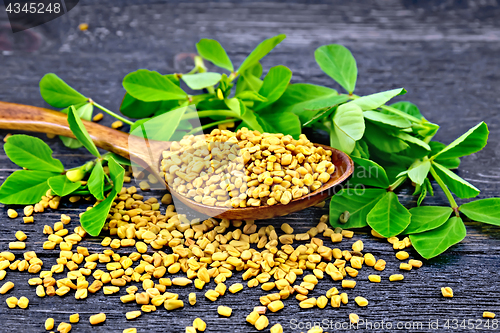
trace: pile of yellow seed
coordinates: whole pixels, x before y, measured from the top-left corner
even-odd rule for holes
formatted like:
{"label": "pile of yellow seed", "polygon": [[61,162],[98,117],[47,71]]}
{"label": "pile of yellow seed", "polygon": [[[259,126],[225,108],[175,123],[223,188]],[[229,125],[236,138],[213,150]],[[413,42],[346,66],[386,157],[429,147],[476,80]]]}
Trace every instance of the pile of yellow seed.
{"label": "pile of yellow seed", "polygon": [[227,130],[214,129],[209,135],[187,136],[178,142],[173,142],[168,151],[164,151],[161,166],[161,171],[170,187],[181,194],[197,202],[212,206],[231,207],[239,207],[287,204],[291,201],[306,195],[318,189],[330,179],[335,167],[331,161],[331,152],[320,147],[315,147],[302,133],[299,140],[294,140],[290,135],[263,133],[242,128],[235,133]]}
{"label": "pile of yellow seed", "polygon": [[[43,228],[48,240],[43,243],[43,249],[60,251],[57,263],[47,268],[34,251],[25,252],[21,261],[11,252],[0,252],[0,281],[6,277],[6,268],[37,274],[27,282],[33,286],[38,297],[62,296],[72,293],[76,299],[83,299],[102,290],[105,295],[126,292],[119,299],[124,303],[135,302],[141,309],[125,313],[123,318],[132,319],[140,317],[142,313],[156,311],[162,305],[168,312],[185,307],[183,296],[191,306],[196,305],[196,293],[188,293],[184,296],[168,291],[171,286],[191,286],[202,291],[210,281],[215,281],[215,288],[204,290],[204,296],[211,301],[221,301],[226,292],[239,293],[244,287],[242,283],[225,284],[238,271],[249,288],[259,287],[268,293],[260,298],[260,304],[245,319],[259,330],[266,329],[270,324],[265,311],[277,312],[285,308],[284,300],[294,296],[301,308],[324,308],[329,304],[335,309],[350,302],[347,291],[355,289],[358,272],[365,265],[379,272],[385,271],[386,261],[364,251],[364,243],[359,240],[353,243],[351,250],[342,250],[328,244],[317,236],[322,235],[333,244],[354,236],[352,231],[328,228],[328,215],[322,216],[318,224],[304,233],[295,233],[292,227],[285,223],[278,232],[273,226],[259,226],[252,221],[208,219],[204,221],[190,220],[176,212],[168,193],[159,201],[155,198],[145,199],[134,186],[122,190],[114,201],[104,228],[109,234],[101,243],[107,249],[94,253],[77,244],[87,235],[79,225],[71,232],[66,228],[72,219],[65,215],[52,226],[47,225]],[[334,286],[320,297],[310,297],[309,293],[328,275],[332,281],[339,281],[342,292]],[[403,249],[412,245],[407,237],[401,240],[397,238],[388,239],[398,251],[395,256],[402,261],[409,259],[409,254]],[[8,306],[26,308],[30,301],[25,297],[18,298],[11,296],[6,301]],[[69,317],[69,323],[61,322],[58,327],[59,332],[69,332],[72,324],[80,322],[79,314]],[[405,271],[423,266],[421,261],[411,259],[401,264],[400,269]],[[198,317],[185,332],[203,331],[207,325]],[[95,325],[106,321],[105,313],[89,317],[90,324]],[[366,307],[370,301],[357,294],[353,300],[359,307]],[[218,308],[219,316],[232,316],[232,309],[221,304]],[[0,294],[6,294],[14,288],[13,282],[6,282],[0,289]],[[118,254],[120,247],[134,247],[135,251],[127,255]],[[272,333],[284,332],[282,326],[278,322],[270,328]],[[389,281],[401,281],[404,277],[401,273],[388,276]],[[369,282],[381,282],[381,275],[369,275]],[[66,272],[66,277],[55,280],[53,274]],[[354,323],[360,319],[353,312],[348,319]],[[54,320],[49,318],[44,327],[54,327]],[[25,240],[25,234],[18,232],[16,238]],[[186,277],[167,277],[182,272]],[[443,295],[448,295],[452,288],[444,288]],[[46,202],[53,200],[48,192]],[[97,264],[104,264],[105,268],[99,269]],[[135,332],[134,327],[123,332]],[[170,247],[170,255],[163,250]],[[129,285],[134,282],[141,286]]]}

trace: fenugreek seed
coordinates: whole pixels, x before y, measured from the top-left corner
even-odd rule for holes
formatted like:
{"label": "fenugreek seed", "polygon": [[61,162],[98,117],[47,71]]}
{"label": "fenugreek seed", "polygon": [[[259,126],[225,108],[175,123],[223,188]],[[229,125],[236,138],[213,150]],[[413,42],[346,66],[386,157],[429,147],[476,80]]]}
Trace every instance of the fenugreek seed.
{"label": "fenugreek seed", "polygon": [[14,250],[21,250],[26,248],[26,244],[23,242],[18,241],[16,242],[10,242],[9,245],[9,249]]}
{"label": "fenugreek seed", "polygon": [[177,277],[179,278],[173,278],[172,280],[172,284],[174,285],[181,286],[185,286],[192,283],[192,280],[191,280],[187,278]]}
{"label": "fenugreek seed", "polygon": [[270,333],[283,333],[283,328],[281,324],[277,323],[278,324],[273,325],[270,330]]}
{"label": "fenugreek seed", "polygon": [[248,316],[247,314],[246,321],[250,323],[250,324],[255,326],[256,321],[259,319],[260,315],[258,312],[254,311],[252,311]]}
{"label": "fenugreek seed", "polygon": [[242,290],[243,289],[243,285],[240,283],[234,283],[236,284],[232,284],[228,289],[231,293],[236,293]]}
{"label": "fenugreek seed", "polygon": [[326,296],[322,295],[323,296],[318,297],[316,303],[317,307],[322,309],[325,308],[328,303],[328,298]]}
{"label": "fenugreek seed", "polygon": [[333,295],[331,299],[331,306],[335,308],[336,308],[340,307],[341,301],[341,296],[339,295]]}
{"label": "fenugreek seed", "polygon": [[193,292],[189,294],[189,301],[190,305],[195,305],[196,303],[196,293],[193,293]]}
{"label": "fenugreek seed", "polygon": [[418,260],[411,259],[408,263],[413,267],[415,268],[419,268],[422,267],[423,264],[422,261]]}
{"label": "fenugreek seed", "polygon": [[16,212],[14,209],[8,209],[7,213],[9,218],[17,218],[18,216],[17,210]]}
{"label": "fenugreek seed", "polygon": [[38,285],[36,289],[36,293],[38,297],[44,297],[46,296],[45,289],[43,285]]}
{"label": "fenugreek seed", "polygon": [[47,318],[44,325],[45,325],[45,330],[49,331],[53,329],[54,327],[54,319],[52,318]]}
{"label": "fenugreek seed", "polygon": [[135,328],[128,328],[124,329],[122,333],[137,333],[137,329]]}
{"label": "fenugreek seed", "polygon": [[364,245],[362,241],[360,240],[359,240],[354,243],[353,243],[352,247],[353,251],[362,252],[364,248]]}
{"label": "fenugreek seed", "polygon": [[91,325],[96,325],[101,323],[105,321],[106,320],[106,316],[104,313],[100,313],[98,314],[97,314],[90,316],[89,321]]}
{"label": "fenugreek seed", "polygon": [[378,283],[381,282],[381,277],[378,275],[369,275],[368,278],[370,282]]}
{"label": "fenugreek seed", "polygon": [[348,302],[348,295],[345,293],[341,293],[340,295],[342,303],[345,304],[349,303]]}
{"label": "fenugreek seed", "polygon": [[302,308],[311,308],[315,307],[317,302],[316,298],[308,298],[305,300],[300,302],[299,305]]}
{"label": "fenugreek seed", "polygon": [[345,211],[345,212],[341,214],[339,218],[339,222],[342,224],[346,224],[348,221],[350,217],[350,215],[349,211]]}
{"label": "fenugreek seed", "polygon": [[368,302],[366,298],[360,296],[356,296],[358,297],[355,297],[355,302],[356,302],[358,306],[363,307],[368,305]]}
{"label": "fenugreek seed", "polygon": [[353,313],[349,314],[349,319],[352,324],[357,324],[359,321],[359,316],[356,314]]}
{"label": "fenugreek seed", "polygon": [[282,301],[280,300],[276,300],[267,305],[268,309],[272,312],[276,312],[284,308],[284,305]]}
{"label": "fenugreek seed", "polygon": [[25,217],[27,216],[23,217],[23,222],[27,224],[28,223],[33,223],[34,221],[34,220],[33,216]]}
{"label": "fenugreek seed", "polygon": [[396,255],[397,259],[401,260],[405,260],[409,258],[409,254],[405,251],[400,251],[396,253]]}
{"label": "fenugreek seed", "polygon": [[71,324],[63,322],[61,322],[58,326],[57,331],[61,333],[66,333],[70,332],[72,328]]}
{"label": "fenugreek seed", "polygon": [[141,316],[142,312],[140,311],[130,311],[126,313],[126,317],[129,321],[130,320],[140,317],[138,316]]}
{"label": "fenugreek seed", "polygon": [[356,281],[350,280],[342,280],[342,287],[345,288],[349,288],[351,289],[355,287],[356,285]]}
{"label": "fenugreek seed", "polygon": [[18,303],[18,299],[17,298],[12,296],[13,297],[10,297],[6,299],[6,303],[9,308],[14,308],[16,307]]}
{"label": "fenugreek seed", "polygon": [[230,307],[224,306],[218,306],[217,312],[218,310],[219,315],[227,317],[230,317],[232,312],[232,309]]}
{"label": "fenugreek seed", "polygon": [[281,230],[287,234],[293,234],[294,229],[287,223],[283,223],[281,226]]}
{"label": "fenugreek seed", "polygon": [[384,270],[386,266],[386,262],[382,259],[379,259],[374,266],[374,269],[379,271],[383,271]]}
{"label": "fenugreek seed", "polygon": [[77,313],[70,315],[69,319],[70,323],[78,323],[80,319],[80,317],[78,313]]}
{"label": "fenugreek seed", "polygon": [[376,264],[376,260],[374,256],[370,253],[366,253],[364,256],[364,263],[368,266],[372,267]]}
{"label": "fenugreek seed", "polygon": [[203,320],[199,318],[195,318],[195,320],[193,322],[193,327],[198,331],[202,332],[206,330],[206,324]]}
{"label": "fenugreek seed", "polygon": [[452,288],[448,287],[442,287],[441,290],[442,294],[444,297],[448,297],[450,298],[454,296]]}
{"label": "fenugreek seed", "polygon": [[9,281],[5,283],[0,288],[0,294],[4,294],[11,290],[14,286],[14,283],[10,281]]}
{"label": "fenugreek seed", "polygon": [[92,119],[93,122],[98,122],[103,119],[103,114],[101,113],[99,113],[95,115]]}
{"label": "fenugreek seed", "polygon": [[496,315],[494,314],[496,313],[486,311],[484,312],[483,313],[483,318],[487,318],[494,319]]}
{"label": "fenugreek seed", "polygon": [[263,330],[268,327],[269,323],[269,322],[268,318],[264,315],[260,315],[256,321],[254,326],[255,326],[256,329],[260,331]]}
{"label": "fenugreek seed", "polygon": [[118,120],[116,121],[111,124],[111,128],[116,129],[117,129],[123,126],[123,122]]}
{"label": "fenugreek seed", "polygon": [[400,281],[404,279],[404,275],[400,274],[394,274],[389,277],[390,282],[391,281]]}
{"label": "fenugreek seed", "polygon": [[173,310],[184,307],[184,304],[182,300],[179,300],[169,299],[165,301],[164,305],[167,311],[168,310]]}
{"label": "fenugreek seed", "polygon": [[410,270],[414,267],[408,263],[400,263],[400,269],[409,271]]}
{"label": "fenugreek seed", "polygon": [[1,271],[0,269],[0,281],[4,279],[6,275],[6,271],[2,269]]}
{"label": "fenugreek seed", "polygon": [[23,309],[26,309],[28,307],[29,303],[29,299],[23,296],[20,298],[19,298],[18,302],[18,306]]}

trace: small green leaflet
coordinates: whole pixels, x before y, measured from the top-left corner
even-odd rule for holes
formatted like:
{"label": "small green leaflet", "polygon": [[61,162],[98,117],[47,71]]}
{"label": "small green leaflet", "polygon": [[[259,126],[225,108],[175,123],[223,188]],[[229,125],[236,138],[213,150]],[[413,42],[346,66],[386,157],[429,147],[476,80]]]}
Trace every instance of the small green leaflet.
{"label": "small green leaflet", "polygon": [[38,138],[20,134],[11,136],[4,145],[5,152],[12,162],[23,168],[34,170],[57,172],[63,172],[64,168],[62,164],[59,160],[52,157],[53,152],[47,144]]}
{"label": "small green leaflet", "polygon": [[211,39],[201,39],[196,45],[197,50],[200,56],[218,66],[231,72],[235,71],[233,65],[226,52],[219,42],[215,40]]}
{"label": "small green leaflet", "polygon": [[411,221],[410,225],[406,228],[402,234],[413,234],[423,232],[437,228],[444,224],[449,218],[453,211],[452,207],[432,206],[424,206],[420,207],[415,207],[410,209],[411,217]]}
{"label": "small green leaflet", "polygon": [[500,226],[500,198],[489,198],[485,199],[482,199],[467,203],[460,206],[460,211],[472,220],[476,221],[495,225]]}
{"label": "small green leaflet", "polygon": [[[439,157],[433,159],[438,163],[449,169],[455,169],[459,167],[460,163],[460,158],[456,157],[457,158],[442,159]],[[430,156],[433,156],[446,147],[446,145],[440,142],[434,141],[429,142],[429,144],[431,148],[431,151]]]}
{"label": "small green leaflet", "polygon": [[127,166],[131,165],[131,161],[119,155],[117,155],[113,153],[109,153],[103,156],[106,160],[110,160],[108,159],[112,158],[118,163],[122,165],[127,165]]}
{"label": "small green leaflet", "polygon": [[256,101],[263,102],[267,101],[267,98],[261,95],[255,91],[245,90],[247,91],[243,91],[237,94],[236,97],[242,100],[249,101]]}
{"label": "small green leaflet", "polygon": [[410,146],[400,139],[389,134],[387,130],[379,127],[369,122],[366,122],[365,137],[368,142],[373,145],[378,149],[385,152],[390,153],[396,153],[404,150]]}
{"label": "small green leaflet", "polygon": [[43,171],[19,170],[13,173],[5,180],[0,188],[0,203],[7,204],[11,204],[24,205],[38,203],[46,193],[49,188],[47,181],[50,178],[58,175],[58,173]]}
{"label": "small green leaflet", "polygon": [[221,79],[221,74],[217,73],[209,72],[204,72],[206,73],[186,74],[182,75],[182,80],[186,83],[188,87],[194,90],[200,90],[209,87],[211,87],[218,83]]}
{"label": "small green leaflet", "polygon": [[[333,228],[340,227],[344,229],[361,228],[367,226],[366,218],[368,214],[380,199],[387,193],[385,189],[344,189],[333,196],[330,202],[330,224]],[[346,211],[349,211],[350,217],[346,224],[340,224],[339,219],[340,215]]]}
{"label": "small green leaflet", "polygon": [[410,102],[405,101],[401,101],[390,105],[392,107],[402,111],[406,113],[419,119],[423,119],[423,117],[418,108],[416,105]]}
{"label": "small green leaflet", "polygon": [[96,199],[100,200],[104,200],[104,182],[105,184],[104,172],[101,161],[97,160],[88,179],[88,188],[90,192]]}
{"label": "small green leaflet", "polygon": [[82,226],[90,235],[95,237],[98,236],[104,225],[110,209],[115,198],[118,192],[113,188],[109,195],[105,200],[100,202],[98,205],[83,213],[80,218],[80,222]]}
{"label": "small green leaflet", "polygon": [[447,222],[435,229],[417,234],[413,234],[409,236],[413,246],[421,256],[427,259],[430,259],[437,256],[445,251],[450,247],[462,241],[466,235],[466,229],[461,218],[455,217],[451,217]]}
{"label": "small green leaflet", "polygon": [[422,161],[413,167],[409,169],[407,173],[410,179],[415,183],[419,185],[423,185],[424,182],[427,177],[428,174],[431,166],[431,164],[429,160],[426,160],[422,162]]}
{"label": "small green leaflet", "polygon": [[243,106],[241,106],[241,100],[237,98],[233,98],[229,99],[225,99],[224,101],[228,108],[235,113],[236,116],[240,117],[241,115],[241,109],[245,107]]}
{"label": "small green leaflet", "polygon": [[249,55],[240,66],[237,72],[240,73],[244,72],[247,69],[251,67],[265,56],[277,45],[286,38],[286,35],[282,34],[272,37],[261,42]]}
{"label": "small green leaflet", "polygon": [[242,114],[241,119],[245,125],[247,127],[252,130],[256,130],[262,133],[264,132],[264,131],[258,120],[258,115],[251,111],[251,110],[247,109],[243,103],[239,104],[246,109],[242,110]]}
{"label": "small green leaflet", "polygon": [[434,196],[434,192],[431,184],[429,178],[427,178],[424,180],[424,184],[422,186],[421,192],[418,199],[417,200],[417,204],[419,207],[427,195],[428,193],[430,196]]}
{"label": "small green leaflet", "polygon": [[298,116],[290,112],[267,112],[265,113],[259,114],[259,117],[266,122],[267,127],[269,127],[272,133],[280,133],[292,135],[294,139],[298,140],[301,133],[301,125]]}
{"label": "small green leaflet", "polygon": [[119,193],[122,188],[124,180],[124,175],[125,171],[123,167],[118,164],[111,156],[109,159],[108,157],[108,165],[110,173],[111,180],[113,181],[113,187],[116,192]]}
{"label": "small green leaflet", "polygon": [[134,72],[127,74],[123,80],[123,86],[128,93],[135,98],[147,102],[184,99],[187,98],[187,94],[182,89],[176,85],[168,78],[157,72],[141,69]]}
{"label": "small green leaflet", "polygon": [[53,192],[59,196],[63,197],[72,193],[78,189],[80,188],[81,184],[80,182],[72,182],[65,176],[67,175],[57,175],[59,176],[55,176],[48,179],[48,184]]}
{"label": "small green leaflet", "polygon": [[290,81],[292,74],[291,70],[284,66],[280,65],[271,68],[265,77],[262,85],[259,91],[259,94],[265,97],[267,100],[257,105],[255,111],[262,109],[278,100],[283,94],[286,90]]}
{"label": "small green leaflet", "polygon": [[361,108],[355,104],[347,103],[339,106],[336,111],[333,118],[333,123],[331,131],[331,143],[333,147],[343,151],[349,155],[354,149],[356,141],[362,138],[365,130],[365,124]]}
{"label": "small green leaflet", "polygon": [[413,136],[403,132],[401,132],[396,136],[402,140],[415,144],[423,148],[428,151],[432,150],[431,149],[429,145],[425,142]]}
{"label": "small green leaflet", "polygon": [[352,156],[351,157],[355,165],[355,169],[351,178],[349,182],[353,184],[361,184],[371,186],[379,187],[384,189],[388,188],[390,184],[387,175],[385,171],[381,166],[374,162],[368,159],[360,158]]}
{"label": "small green leaflet", "polygon": [[465,156],[479,151],[484,148],[487,142],[489,132],[486,123],[482,122],[477,125],[469,130],[467,132],[451,143],[445,148],[435,155],[433,156],[434,158],[447,159]]}
{"label": "small green leaflet", "polygon": [[377,93],[361,97],[351,101],[359,106],[360,106],[363,111],[374,110],[380,107],[385,104],[391,99],[396,96],[406,94],[406,90],[403,88],[397,88],[399,89],[394,89],[387,91]]}
{"label": "small green leaflet", "polygon": [[39,84],[41,96],[47,103],[54,107],[59,108],[65,108],[69,106],[86,102],[88,98],[84,96],[74,89],[67,84],[55,74],[49,73],[43,76]]}
{"label": "small green leaflet", "polygon": [[181,120],[188,107],[184,106],[152,118],[139,120],[132,125],[130,130],[130,134],[133,135],[154,140],[163,141],[169,141],[176,131]]}
{"label": "small green leaflet", "polygon": [[387,192],[374,207],[367,216],[367,221],[368,225],[381,235],[387,238],[395,236],[405,230],[410,223],[411,219],[411,214],[399,201],[397,195],[393,192]]}
{"label": "small green leaflet", "polygon": [[151,102],[144,102],[133,97],[128,93],[126,93],[121,103],[120,108],[121,113],[128,117],[136,119],[148,117],[154,114],[160,107],[162,103],[161,101]]}
{"label": "small green leaflet", "polygon": [[87,149],[90,153],[97,157],[101,157],[95,145],[89,135],[87,131],[80,118],[76,114],[76,109],[71,105],[68,114],[68,120],[69,126],[71,130],[75,136]]}
{"label": "small green leaflet", "polygon": [[323,71],[350,93],[354,92],[357,78],[357,68],[356,61],[349,50],[342,45],[334,44],[320,46],[315,52],[315,60]]}
{"label": "small green leaflet", "polygon": [[464,199],[476,197],[481,191],[474,186],[445,167],[433,161],[432,166],[438,175],[454,194],[460,198]]}
{"label": "small green leaflet", "polygon": [[[76,112],[79,118],[82,119],[89,121],[91,120],[93,111],[93,105],[90,103],[86,103],[82,105],[76,105],[74,106],[77,112]],[[74,149],[79,148],[83,146],[77,139],[67,137],[59,135],[59,137],[65,146],[69,148]],[[70,107],[60,111],[63,113],[68,114]]]}
{"label": "small green leaflet", "polygon": [[386,114],[376,111],[365,111],[363,114],[365,118],[377,123],[382,126],[387,126],[399,128],[407,128],[411,126],[411,122],[403,117],[393,114]]}

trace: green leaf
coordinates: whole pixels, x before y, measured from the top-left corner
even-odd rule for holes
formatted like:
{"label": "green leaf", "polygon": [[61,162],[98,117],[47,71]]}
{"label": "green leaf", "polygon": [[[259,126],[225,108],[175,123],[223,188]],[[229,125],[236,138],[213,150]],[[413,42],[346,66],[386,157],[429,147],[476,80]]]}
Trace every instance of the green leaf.
{"label": "green leaf", "polygon": [[431,166],[431,162],[428,160],[424,160],[426,161],[421,161],[413,167],[409,169],[407,173],[410,179],[415,183],[419,185],[423,185],[424,182],[427,177],[428,174]]}
{"label": "green leaf", "polygon": [[209,87],[211,87],[218,83],[221,79],[221,74],[212,72],[204,72],[206,73],[183,74],[181,78],[188,86],[190,88],[194,90],[200,90]]}
{"label": "green leaf", "polygon": [[333,120],[331,139],[332,147],[336,148],[343,151],[349,155],[354,149],[356,141],[362,138],[365,130],[365,124],[362,110],[357,104],[347,103],[339,106],[336,111]]}
{"label": "green leaf", "polygon": [[479,151],[484,148],[487,142],[489,132],[486,123],[482,122],[467,131],[467,132],[451,143],[445,148],[435,155],[434,154],[434,158],[447,159],[465,156]]}
{"label": "green leaf", "polygon": [[[438,157],[434,160],[438,163],[444,166],[449,169],[457,169],[461,163],[460,158],[456,157],[457,158],[442,159]],[[430,155],[433,156],[446,147],[446,145],[440,142],[436,141],[431,141],[429,144],[430,148],[431,146],[431,151]]]}
{"label": "green leaf", "polygon": [[123,80],[123,86],[128,93],[135,98],[146,102],[170,100],[187,99],[187,95],[181,88],[176,85],[168,78],[157,72],[141,69],[134,72],[127,74]]}
{"label": "green leaf", "polygon": [[123,186],[124,179],[124,175],[125,171],[123,167],[116,162],[113,157],[110,156],[107,160],[108,160],[108,165],[110,173],[111,180],[113,181],[113,187],[116,192],[119,193]]}
{"label": "green leaf", "polygon": [[80,118],[76,114],[76,109],[71,105],[68,114],[68,120],[69,126],[71,130],[75,136],[87,149],[90,153],[97,157],[101,157],[95,145],[89,135],[87,131]]}
{"label": "green leaf", "polygon": [[409,134],[403,132],[399,132],[396,136],[402,140],[415,144],[425,149],[425,150],[430,151],[431,149],[429,145],[425,142]]}
{"label": "green leaf", "polygon": [[240,66],[237,72],[240,73],[244,72],[247,69],[251,67],[265,56],[277,45],[286,38],[287,35],[281,34],[276,36],[275,36],[265,40],[258,45],[249,55]]}
{"label": "green leaf", "polygon": [[453,193],[458,197],[464,199],[476,197],[481,191],[474,186],[445,167],[433,161],[432,166],[438,175]]}
{"label": "green leaf", "polygon": [[80,218],[80,222],[82,226],[90,235],[95,237],[98,236],[104,225],[110,209],[115,198],[118,192],[113,188],[109,195],[105,200],[100,202],[98,205],[83,213]]}
{"label": "green leaf", "polygon": [[354,103],[361,107],[362,111],[374,110],[387,103],[391,99],[396,96],[406,94],[406,90],[403,88],[397,88],[399,89],[394,89],[365,96],[356,99],[351,102]]}
{"label": "green leaf", "polygon": [[71,87],[55,74],[49,73],[44,75],[39,83],[41,96],[47,103],[54,107],[59,108],[64,108],[73,105],[86,102],[89,99]]}
{"label": "green leaf", "polygon": [[72,182],[65,176],[67,175],[57,175],[59,176],[55,176],[48,179],[48,184],[53,192],[59,196],[61,197],[66,196],[72,193],[78,189],[80,188],[81,184],[80,182]]}
{"label": "green leaf", "polygon": [[131,126],[130,133],[132,135],[159,141],[169,141],[170,139],[176,131],[181,120],[188,107],[184,106],[152,118],[140,120],[136,122]]}
{"label": "green leaf", "polygon": [[256,130],[262,133],[264,132],[264,130],[260,124],[258,120],[258,115],[249,109],[248,110],[242,102],[241,104],[240,104],[243,109],[242,108],[242,113],[241,120],[242,120],[244,124],[242,124],[252,130]]}
{"label": "green leaf", "polygon": [[96,199],[100,200],[104,200],[104,188],[105,178],[104,172],[101,161],[97,160],[93,168],[88,180],[88,188],[90,192]]}
{"label": "green leaf", "polygon": [[349,182],[353,184],[363,184],[363,185],[379,187],[384,189],[388,188],[390,184],[385,170],[378,164],[371,160],[352,156],[351,157],[355,164],[355,169],[351,178]]}
{"label": "green leaf", "polygon": [[396,153],[404,150],[410,146],[402,140],[387,133],[391,133],[387,129],[383,129],[369,122],[366,122],[365,137],[368,143],[374,146],[378,149],[384,152],[389,153]]}
{"label": "green leaf", "polygon": [[342,45],[334,44],[320,46],[315,52],[315,57],[316,61],[322,70],[329,76],[338,83],[346,90],[350,93],[354,92],[357,78],[357,68],[356,61],[349,50]]}
{"label": "green leaf", "polygon": [[[82,119],[89,121],[91,120],[93,111],[93,105],[90,103],[83,103],[85,104],[75,105],[76,112],[79,118]],[[65,146],[69,148],[74,149],[79,148],[83,146],[77,139],[66,137],[60,135],[59,137]],[[61,113],[68,114],[70,107],[67,108],[60,111],[63,112]]]}
{"label": "green leaf", "polygon": [[47,180],[52,177],[58,175],[58,173],[43,171],[19,170],[13,173],[5,180],[0,188],[0,203],[7,204],[11,204],[24,205],[38,203],[41,199],[41,197],[45,195],[49,187]]}
{"label": "green leaf", "polygon": [[[417,200],[417,206],[421,206],[421,204],[427,195],[428,192],[426,187],[424,186],[423,185],[419,194],[419,196]],[[419,186],[418,183],[417,186]]]}
{"label": "green leaf", "polygon": [[[377,203],[387,192],[383,189],[372,189],[371,188],[358,190],[354,189],[344,189],[333,196],[330,202],[330,223],[333,228],[340,227],[344,229],[359,228],[367,226],[366,218],[368,214]],[[346,224],[340,224],[339,219],[340,215],[346,211],[349,211],[350,217]]]}
{"label": "green leaf", "polygon": [[224,101],[228,108],[235,113],[238,117],[241,116],[241,109],[245,107],[243,106],[241,106],[241,100],[237,98],[232,98],[230,99],[225,99]]}
{"label": "green leaf", "polygon": [[109,153],[104,156],[103,157],[107,160],[109,160],[109,158],[113,158],[116,162],[122,165],[127,165],[127,166],[131,165],[131,161],[119,155],[113,153]]}
{"label": "green leaf", "polygon": [[368,146],[365,141],[361,140],[358,140],[356,143],[355,148],[352,153],[351,157],[353,156],[365,159],[370,159],[370,154]]}
{"label": "green leaf", "polygon": [[120,106],[120,112],[126,116],[132,118],[137,119],[142,118],[149,117],[154,114],[158,110],[159,110],[162,103],[161,101],[153,102],[144,102],[133,97],[129,93],[125,93],[124,97]]}
{"label": "green leaf", "polygon": [[309,84],[290,84],[276,103],[270,106],[270,107],[282,110],[285,112],[292,112],[298,115],[302,125],[315,116],[322,108],[334,106],[347,101],[348,97],[345,95],[338,95],[337,91],[333,89],[317,85]]}
{"label": "green leaf", "polygon": [[233,65],[226,52],[219,42],[215,40],[211,39],[201,39],[196,45],[197,50],[200,56],[218,66],[231,72],[235,71]]}
{"label": "green leaf", "polygon": [[319,121],[327,118],[333,113],[336,111],[336,106],[328,106],[330,107],[325,107],[318,110],[318,112],[305,122],[303,123],[303,127],[311,126]]}
{"label": "green leaf", "polygon": [[298,116],[290,112],[272,112],[268,113],[259,114],[260,119],[264,120],[271,129],[273,133],[280,133],[292,135],[294,139],[298,140],[301,133],[301,124]]}
{"label": "green leaf", "polygon": [[402,111],[406,113],[419,119],[422,119],[423,117],[418,108],[416,105],[410,102],[405,101],[401,101],[390,105],[392,107]]}
{"label": "green leaf", "polygon": [[472,220],[476,221],[495,225],[500,226],[500,198],[488,198],[467,203],[460,206],[460,211]]}
{"label": "green leaf", "polygon": [[462,241],[466,235],[466,229],[461,218],[455,217],[451,217],[447,222],[435,229],[417,234],[413,234],[409,236],[412,244],[419,254],[426,259],[430,259],[444,252],[450,247]]}
{"label": "green leaf", "polygon": [[290,81],[292,74],[291,70],[284,66],[279,65],[271,68],[264,79],[261,87],[258,93],[268,99],[259,105],[254,109],[257,111],[273,103],[279,99],[283,94],[286,90]]}
{"label": "green leaf", "polygon": [[411,126],[410,121],[400,116],[393,114],[386,114],[376,111],[365,111],[363,114],[365,118],[377,123],[383,126],[386,125],[393,127],[400,128],[407,128]]}
{"label": "green leaf", "polygon": [[397,195],[393,192],[387,192],[373,208],[367,216],[367,221],[368,225],[381,235],[387,238],[395,236],[404,231],[410,223],[411,219],[411,214],[399,201]]}
{"label": "green leaf", "polygon": [[263,102],[267,101],[267,98],[261,95],[255,91],[246,90],[239,93],[234,96],[242,100],[249,101],[259,101]]}
{"label": "green leaf", "polygon": [[453,209],[449,207],[435,206],[424,206],[420,207],[415,207],[410,209],[411,217],[411,222],[409,226],[404,230],[403,234],[412,234],[419,233],[438,228],[446,222],[447,222],[450,216],[453,212]]}
{"label": "green leaf", "polygon": [[12,162],[23,168],[34,170],[57,172],[63,172],[64,168],[60,160],[52,158],[53,152],[49,146],[39,138],[21,134],[10,136],[4,146],[5,152]]}

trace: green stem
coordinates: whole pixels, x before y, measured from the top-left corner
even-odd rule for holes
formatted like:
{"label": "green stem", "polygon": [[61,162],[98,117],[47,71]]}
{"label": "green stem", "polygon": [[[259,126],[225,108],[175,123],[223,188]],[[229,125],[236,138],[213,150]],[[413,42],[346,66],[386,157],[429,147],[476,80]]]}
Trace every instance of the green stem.
{"label": "green stem", "polygon": [[208,117],[215,116],[219,116],[234,117],[235,115],[234,111],[228,110],[207,110],[205,111],[191,112],[183,115],[182,119],[185,120],[191,119]]}
{"label": "green stem", "polygon": [[430,172],[433,177],[441,188],[445,194],[449,202],[451,207],[455,212],[455,213],[459,217],[458,206],[453,196],[446,185],[443,181],[437,174],[434,169],[432,165],[431,164]]}
{"label": "green stem", "polygon": [[190,135],[204,130],[205,129],[216,126],[220,124],[223,124],[231,122],[237,121],[240,119],[234,118],[229,118],[231,119],[226,119],[208,124],[198,127],[197,127],[193,129],[185,135]]}
{"label": "green stem", "polygon": [[392,184],[387,188],[387,191],[393,192],[396,188],[400,186],[407,178],[406,174],[405,176],[402,176],[399,178]]}
{"label": "green stem", "polygon": [[89,100],[89,104],[90,103],[101,110],[119,120],[129,125],[133,125],[133,122],[115,113],[104,107],[92,100]]}

